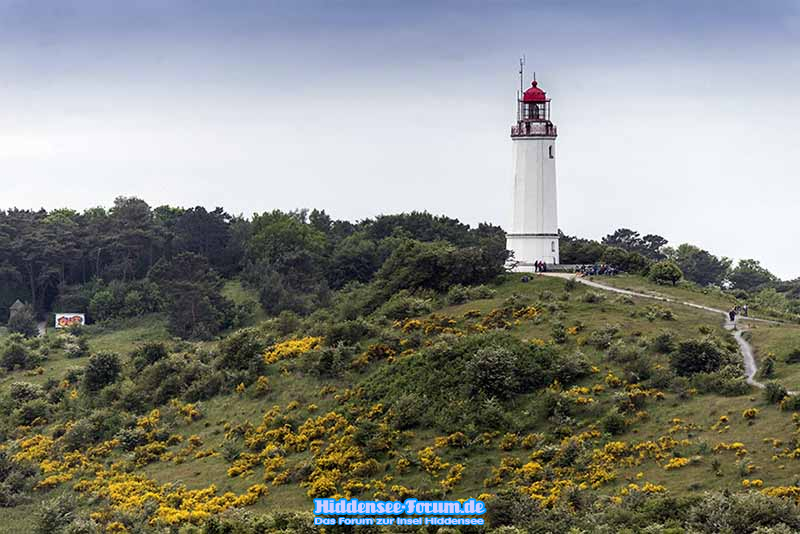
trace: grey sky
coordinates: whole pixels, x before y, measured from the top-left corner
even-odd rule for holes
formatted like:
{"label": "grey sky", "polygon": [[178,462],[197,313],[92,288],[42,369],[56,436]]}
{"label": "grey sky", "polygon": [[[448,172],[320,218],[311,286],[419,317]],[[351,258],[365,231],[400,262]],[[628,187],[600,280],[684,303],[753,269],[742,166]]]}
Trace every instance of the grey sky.
{"label": "grey sky", "polygon": [[687,241],[733,258],[754,257],[785,279],[800,276],[799,230],[794,216],[800,193],[798,166],[800,9],[797,2],[458,2],[252,1],[29,2],[0,0],[0,115],[0,208],[110,205],[116,195],[137,195],[155,204],[222,206],[234,213],[319,206],[338,218],[357,219],[383,213],[426,209],[474,223],[487,221],[507,227],[510,219],[511,166],[509,128],[514,117],[517,57],[522,53],[553,101],[553,119],[559,127],[558,160],[560,226],[565,232],[597,239],[621,226],[662,234],[674,245]]}

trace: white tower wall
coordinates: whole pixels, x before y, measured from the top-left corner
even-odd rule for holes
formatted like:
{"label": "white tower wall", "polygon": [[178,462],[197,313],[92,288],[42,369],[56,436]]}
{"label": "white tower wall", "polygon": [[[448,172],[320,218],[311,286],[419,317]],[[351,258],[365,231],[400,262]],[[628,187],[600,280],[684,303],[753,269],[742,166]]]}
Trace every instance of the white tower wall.
{"label": "white tower wall", "polygon": [[514,251],[514,259],[517,264],[515,270],[525,272],[533,270],[533,263],[538,260],[550,264],[559,264],[559,255],[555,158],[555,137],[538,137],[512,137],[514,168],[513,215],[511,231],[507,236],[507,249]]}

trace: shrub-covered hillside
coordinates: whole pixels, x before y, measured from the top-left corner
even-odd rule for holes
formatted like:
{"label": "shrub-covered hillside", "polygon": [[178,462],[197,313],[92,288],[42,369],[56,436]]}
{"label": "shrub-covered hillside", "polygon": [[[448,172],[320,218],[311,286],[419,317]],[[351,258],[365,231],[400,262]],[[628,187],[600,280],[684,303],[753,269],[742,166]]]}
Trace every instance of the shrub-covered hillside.
{"label": "shrub-covered hillside", "polygon": [[[739,323],[756,350],[765,391],[746,385],[739,349],[719,315],[674,303],[618,295],[561,278],[503,274],[505,253],[499,228],[471,229],[452,220],[417,214],[381,218],[356,224],[329,221],[319,214],[273,214],[226,222],[230,237],[223,250],[240,251],[230,270],[201,242],[160,233],[158,252],[120,278],[119,255],[84,281],[64,278],[50,304],[88,310],[93,323],[80,329],[52,331],[41,337],[8,331],[0,334],[0,532],[311,532],[312,498],[336,496],[383,499],[482,498],[488,506],[486,531],[515,532],[789,532],[800,529],[797,478],[800,454],[800,399],[789,392],[800,390],[800,329],[794,320],[792,286],[771,279],[749,290],[682,282],[659,285],[648,274],[655,263],[681,261],[652,236],[605,243],[565,240],[598,249],[601,257],[629,258],[632,274],[596,278],[604,283],[723,308],[749,302],[751,315],[781,317],[785,323]],[[196,211],[150,210],[156,222],[172,213],[175,232],[202,218]],[[54,312],[43,298],[33,313]]]}

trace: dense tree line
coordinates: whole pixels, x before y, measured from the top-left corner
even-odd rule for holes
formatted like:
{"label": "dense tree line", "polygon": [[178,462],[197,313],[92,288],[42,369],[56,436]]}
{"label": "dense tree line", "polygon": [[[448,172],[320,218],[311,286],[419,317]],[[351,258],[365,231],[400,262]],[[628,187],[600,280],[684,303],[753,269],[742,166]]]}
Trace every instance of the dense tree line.
{"label": "dense tree line", "polygon": [[[134,316],[155,311],[170,311],[172,331],[183,336],[214,335],[235,312],[220,294],[224,279],[238,276],[259,295],[260,305],[272,316],[286,310],[303,315],[332,303],[332,293],[343,290],[363,300],[364,311],[377,308],[399,291],[447,291],[451,286],[487,283],[502,272],[507,256],[503,229],[485,223],[473,228],[455,219],[416,212],[381,216],[356,222],[335,220],[323,211],[268,211],[248,218],[231,215],[222,209],[152,207],[139,198],[118,197],[110,209],[34,211],[13,209],[0,212],[0,321],[6,322],[9,305],[17,298],[28,303],[39,318],[54,310],[87,312],[92,320]],[[687,243],[672,249],[663,237],[622,228],[596,241],[561,234],[561,262],[579,264],[608,263],[623,271],[646,274],[657,271],[657,279],[675,283],[681,276],[700,285],[728,286],[776,301],[800,296],[800,282],[781,282],[755,260],[743,260],[733,267],[732,262]],[[187,326],[201,316],[215,317],[198,331]]]}
{"label": "dense tree line", "polygon": [[684,278],[701,286],[713,285],[751,292],[772,288],[789,298],[800,296],[800,280],[782,282],[755,259],[742,259],[734,266],[730,258],[716,256],[692,244],[682,244],[675,248],[669,247],[667,239],[655,234],[642,235],[634,230],[621,228],[598,241],[560,234],[561,252],[561,262],[568,264],[592,264],[600,262],[613,264],[625,271],[647,273],[653,264],[666,261],[678,267]]}
{"label": "dense tree line", "polygon": [[91,321],[134,316],[161,310],[170,312],[170,326],[176,334],[188,337],[209,337],[226,325],[221,318],[230,317],[232,304],[219,295],[224,279],[238,275],[259,294],[260,303],[270,315],[288,310],[303,315],[329,303],[331,292],[352,284],[369,284],[386,297],[398,289],[424,289],[445,290],[452,284],[484,283],[502,272],[506,257],[504,232],[498,227],[483,225],[473,228],[450,218],[421,213],[381,216],[355,223],[334,220],[323,211],[267,212],[250,217],[232,216],[219,207],[210,212],[201,206],[188,209],[163,206],[153,208],[141,199],[119,197],[110,209],[36,211],[16,210],[0,211],[0,320],[8,320],[8,307],[16,298],[29,303],[40,318],[52,310],[88,312]]}
{"label": "dense tree line", "polygon": [[224,274],[233,274],[239,269],[245,233],[240,229],[248,224],[244,219],[232,217],[219,208],[210,212],[201,207],[186,209],[163,207],[152,209],[143,199],[119,197],[111,209],[93,208],[80,213],[72,210],[37,211],[17,210],[0,211],[0,279],[3,288],[0,292],[0,307],[5,311],[14,298],[19,298],[31,304],[38,314],[48,310],[65,287],[99,280],[105,282],[142,280],[157,260],[182,252],[192,252],[204,255],[213,268]]}

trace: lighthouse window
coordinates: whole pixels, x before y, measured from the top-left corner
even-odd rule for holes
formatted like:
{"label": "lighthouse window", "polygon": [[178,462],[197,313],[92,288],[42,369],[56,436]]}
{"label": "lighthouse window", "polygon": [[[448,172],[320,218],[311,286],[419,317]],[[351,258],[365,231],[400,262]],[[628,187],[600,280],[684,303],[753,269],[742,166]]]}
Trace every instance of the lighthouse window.
{"label": "lighthouse window", "polygon": [[551,252],[555,252],[555,242],[553,241],[551,241]]}
{"label": "lighthouse window", "polygon": [[551,144],[549,147],[549,158],[552,159],[554,158],[554,152],[553,147]]}

